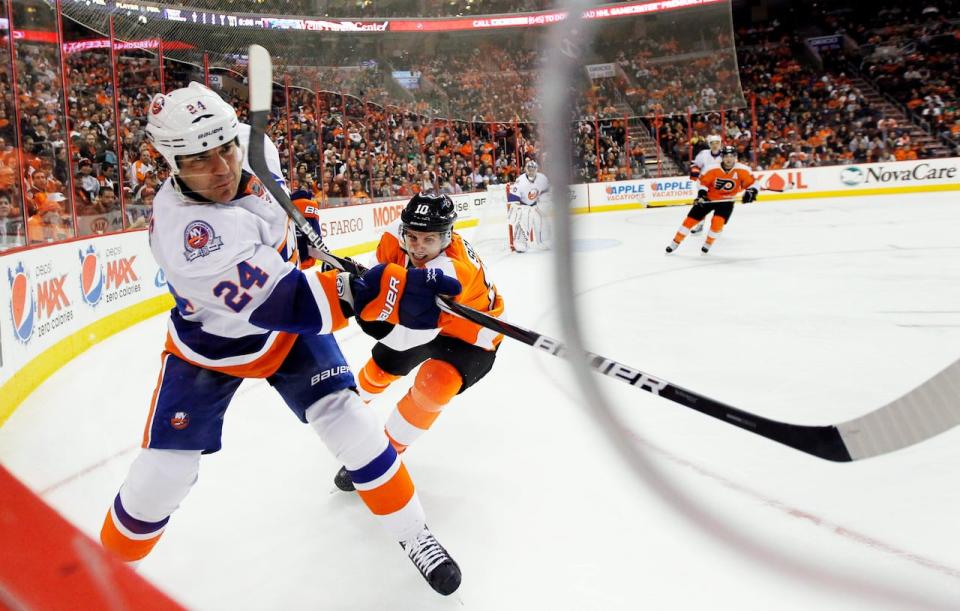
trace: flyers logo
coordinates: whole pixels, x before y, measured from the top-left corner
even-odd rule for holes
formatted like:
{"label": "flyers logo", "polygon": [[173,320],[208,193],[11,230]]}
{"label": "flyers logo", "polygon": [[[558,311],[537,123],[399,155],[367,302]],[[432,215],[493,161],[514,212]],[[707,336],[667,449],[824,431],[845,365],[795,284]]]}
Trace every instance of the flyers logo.
{"label": "flyers logo", "polygon": [[735,189],[736,183],[734,180],[726,178],[717,178],[714,183],[714,188],[719,191],[731,191]]}

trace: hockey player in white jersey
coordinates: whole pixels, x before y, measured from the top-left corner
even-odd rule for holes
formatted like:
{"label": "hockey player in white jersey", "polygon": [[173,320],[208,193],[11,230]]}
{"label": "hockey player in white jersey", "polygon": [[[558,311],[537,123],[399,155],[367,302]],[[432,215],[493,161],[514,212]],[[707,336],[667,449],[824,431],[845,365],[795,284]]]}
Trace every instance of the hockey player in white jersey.
{"label": "hockey player in white jersey", "polygon": [[[694,190],[699,190],[700,186],[699,181],[699,177],[709,169],[714,166],[720,165],[722,160],[722,140],[720,135],[712,134],[707,137],[708,148],[701,150],[695,157],[690,168],[690,179],[695,182]],[[701,221],[691,229],[690,233],[695,234],[703,230],[703,222]]]}
{"label": "hockey player in white jersey", "polygon": [[538,172],[538,164],[530,159],[525,165],[525,171],[508,189],[507,198],[509,209],[509,226],[511,251],[526,252],[531,241],[543,248],[548,248],[549,228],[546,218],[539,204],[541,196],[549,191],[549,179],[543,174]]}
{"label": "hockey player in white jersey", "polygon": [[[154,548],[172,515],[197,480],[201,455],[220,451],[224,415],[243,378],[266,378],[297,418],[311,426],[335,456],[355,474],[354,481],[361,499],[401,546],[433,589],[446,596],[460,587],[460,568],[426,527],[424,513],[410,476],[375,415],[358,397],[354,378],[332,334],[356,313],[362,319],[382,319],[413,328],[435,328],[440,313],[434,302],[437,294],[459,294],[460,282],[435,270],[407,270],[397,265],[378,265],[362,276],[297,268],[300,253],[292,223],[256,177],[242,169],[241,131],[235,110],[212,91],[196,82],[186,87],[152,98],[146,129],[155,148],[169,164],[173,173],[156,195],[148,233],[152,252],[165,274],[176,303],[170,315],[158,382],[152,396],[141,449],[108,512],[101,531],[102,544],[130,562],[138,562]],[[275,148],[267,154],[273,173],[281,175]]]}

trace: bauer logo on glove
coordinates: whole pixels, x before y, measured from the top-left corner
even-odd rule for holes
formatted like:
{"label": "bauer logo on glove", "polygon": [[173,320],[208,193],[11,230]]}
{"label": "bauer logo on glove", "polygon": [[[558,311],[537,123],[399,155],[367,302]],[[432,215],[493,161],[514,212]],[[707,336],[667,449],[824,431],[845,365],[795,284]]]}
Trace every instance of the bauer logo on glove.
{"label": "bauer logo on glove", "polygon": [[447,276],[439,269],[408,269],[392,263],[375,266],[362,276],[350,276],[350,285],[353,309],[364,321],[381,321],[416,329],[430,329],[437,327],[440,311],[435,299],[439,295],[457,295],[463,290],[457,278]]}

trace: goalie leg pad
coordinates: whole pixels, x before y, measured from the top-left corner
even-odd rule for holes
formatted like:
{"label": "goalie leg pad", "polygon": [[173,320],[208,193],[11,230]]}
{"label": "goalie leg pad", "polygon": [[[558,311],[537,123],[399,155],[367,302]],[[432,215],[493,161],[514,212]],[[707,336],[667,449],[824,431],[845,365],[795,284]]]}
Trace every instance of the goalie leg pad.
{"label": "goalie leg pad", "polygon": [[135,562],[147,556],[159,540],[172,514],[197,480],[201,452],[197,450],[162,450],[146,448],[142,450],[131,466],[126,479],[105,518],[100,534],[102,544],[128,562]]}
{"label": "goalie leg pad", "polygon": [[460,390],[463,384],[463,378],[457,369],[451,364],[441,360],[429,359],[421,367],[411,388],[400,401],[388,420],[386,426],[387,434],[402,450],[411,444],[431,427],[445,406]]}
{"label": "goalie leg pad", "polygon": [[512,210],[511,228],[513,239],[514,250],[518,252],[526,252],[530,240],[531,220],[531,207],[524,205],[513,205]]}
{"label": "goalie leg pad", "polygon": [[533,207],[530,216],[530,227],[531,241],[542,246],[545,243],[544,238],[544,226],[545,222],[544,217],[539,207]]}

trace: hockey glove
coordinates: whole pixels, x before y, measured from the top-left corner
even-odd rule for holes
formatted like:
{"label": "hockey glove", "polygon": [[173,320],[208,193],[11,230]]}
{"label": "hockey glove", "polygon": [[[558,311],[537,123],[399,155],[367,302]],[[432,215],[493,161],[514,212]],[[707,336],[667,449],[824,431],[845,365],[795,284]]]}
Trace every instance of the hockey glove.
{"label": "hockey glove", "polygon": [[[298,250],[300,254],[300,265],[301,269],[306,269],[316,264],[316,253],[309,240],[299,227],[295,226],[296,237]],[[313,199],[302,197],[291,200],[304,216],[314,231],[319,235],[321,231],[318,214],[318,205]],[[326,268],[321,271],[327,271]]]}
{"label": "hockey glove", "polygon": [[399,324],[412,329],[431,329],[437,327],[440,314],[436,301],[437,294],[454,295],[461,293],[461,283],[455,278],[446,276],[440,269],[407,269],[393,263],[376,265],[361,276],[343,273],[338,276],[338,291],[344,316],[350,317],[356,312],[362,320],[387,322],[393,324]]}
{"label": "hockey glove", "polygon": [[689,174],[691,180],[695,181],[699,180],[700,175],[701,171],[699,167],[695,165],[691,165]]}
{"label": "hockey glove", "polygon": [[[362,273],[366,269],[353,259],[349,257],[339,257],[340,263],[347,272],[354,273]],[[321,261],[321,271],[324,272],[334,270],[338,270],[342,269],[339,265],[335,265],[323,260],[317,251],[311,247],[310,250],[310,254]]]}
{"label": "hockey glove", "polygon": [[755,202],[757,198],[758,190],[754,187],[750,187],[744,191],[742,198],[742,203],[746,204],[747,203]]}
{"label": "hockey glove", "polygon": [[694,204],[703,204],[707,202],[708,191],[705,189],[700,189],[695,200],[694,199]]}

